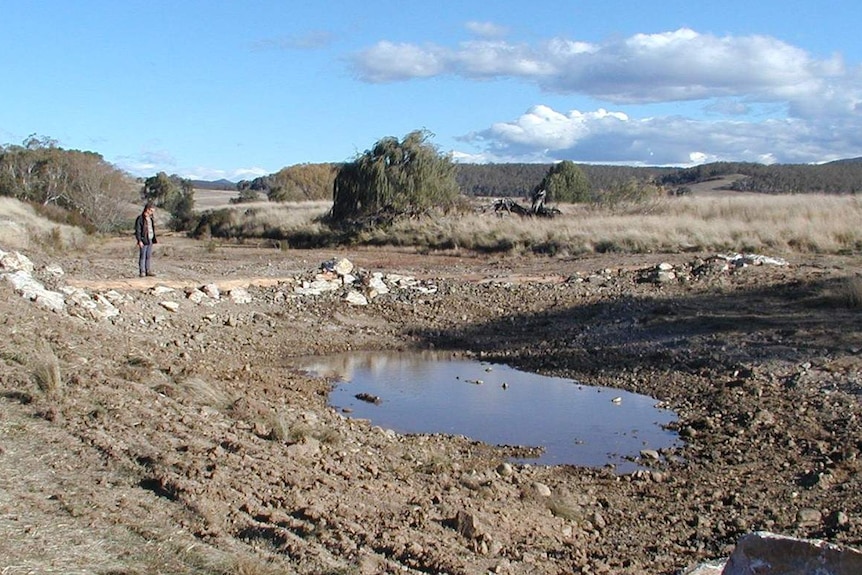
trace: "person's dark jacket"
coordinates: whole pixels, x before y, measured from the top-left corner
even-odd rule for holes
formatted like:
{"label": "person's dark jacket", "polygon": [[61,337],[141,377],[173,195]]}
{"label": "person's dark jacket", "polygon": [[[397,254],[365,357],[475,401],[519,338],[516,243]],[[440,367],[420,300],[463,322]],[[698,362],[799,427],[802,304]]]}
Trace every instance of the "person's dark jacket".
{"label": "person's dark jacket", "polygon": [[[147,238],[144,227],[144,218],[143,214],[139,214],[135,221],[135,237],[136,241],[146,245],[150,243]],[[155,229],[155,225],[153,221],[153,233],[152,242],[153,244],[157,243],[157,237]]]}

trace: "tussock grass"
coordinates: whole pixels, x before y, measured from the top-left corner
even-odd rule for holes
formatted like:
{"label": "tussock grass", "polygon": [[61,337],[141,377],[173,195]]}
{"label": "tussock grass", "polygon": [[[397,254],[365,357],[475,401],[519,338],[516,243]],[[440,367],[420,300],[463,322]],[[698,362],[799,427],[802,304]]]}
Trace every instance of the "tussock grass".
{"label": "tussock grass", "polygon": [[[696,251],[841,254],[862,251],[862,199],[852,196],[806,194],[802,195],[746,195],[670,197],[644,205],[606,206],[558,205],[563,214],[553,219],[522,217],[510,213],[501,217],[489,211],[466,211],[399,220],[389,227],[369,230],[351,238],[354,244],[412,246],[419,250],[467,250],[488,253],[542,253],[552,255],[575,255],[591,253],[630,253]],[[327,202],[306,202],[290,204],[271,204],[247,210],[230,211],[229,235],[239,238],[268,238],[280,241],[279,247],[324,246],[340,240],[335,233],[319,222],[330,206]]]}
{"label": "tussock grass", "polygon": [[862,277],[856,276],[844,280],[837,291],[836,298],[839,305],[854,309],[862,309]]}
{"label": "tussock grass", "polygon": [[220,410],[227,410],[232,406],[234,399],[230,394],[222,389],[217,385],[199,378],[191,377],[177,382],[177,385],[181,392],[192,401],[197,404],[208,406]]}
{"label": "tussock grass", "polygon": [[273,413],[268,419],[267,426],[270,431],[270,439],[275,441],[293,443],[299,441],[305,436],[306,432],[310,435],[310,430],[304,430],[295,436],[289,421],[283,414]]}
{"label": "tussock grass", "polygon": [[61,399],[63,394],[63,384],[59,361],[52,347],[47,342],[41,341],[37,346],[37,356],[34,361],[32,367],[32,376],[37,386],[47,399],[54,401]]}
{"label": "tussock grass", "polygon": [[552,497],[547,502],[548,510],[555,516],[570,521],[580,521],[583,517],[583,511],[579,506],[568,498],[560,497]]}
{"label": "tussock grass", "polygon": [[336,430],[326,427],[316,426],[303,422],[292,422],[289,417],[281,413],[271,413],[265,424],[269,432],[269,439],[290,444],[300,443],[308,438],[317,440],[324,444],[335,445],[340,442],[340,436]]}

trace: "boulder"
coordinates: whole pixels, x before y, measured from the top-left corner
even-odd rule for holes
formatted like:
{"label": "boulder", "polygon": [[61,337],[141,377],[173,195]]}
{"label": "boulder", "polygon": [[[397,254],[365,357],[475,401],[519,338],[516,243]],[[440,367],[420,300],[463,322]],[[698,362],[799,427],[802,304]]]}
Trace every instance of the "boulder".
{"label": "boulder", "polygon": [[813,539],[809,540],[789,537],[766,532],[752,532],[740,538],[721,575],[857,575],[862,573],[862,552],[851,548]]}

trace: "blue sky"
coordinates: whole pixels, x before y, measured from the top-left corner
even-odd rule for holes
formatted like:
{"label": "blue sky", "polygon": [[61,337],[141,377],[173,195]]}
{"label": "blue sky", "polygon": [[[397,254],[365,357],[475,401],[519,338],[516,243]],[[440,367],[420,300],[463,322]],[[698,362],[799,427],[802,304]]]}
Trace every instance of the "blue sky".
{"label": "blue sky", "polygon": [[568,159],[578,162],[682,166],[715,161],[806,163],[862,156],[862,4],[858,0],[697,2],[693,0],[513,1],[470,0],[425,2],[202,0],[0,0],[0,144],[19,144],[31,134],[53,138],[64,148],[94,151],[135,176],[150,176],[160,171],[200,179],[250,179],[298,163],[349,161],[382,138],[427,128],[433,144],[460,162],[549,162]]}

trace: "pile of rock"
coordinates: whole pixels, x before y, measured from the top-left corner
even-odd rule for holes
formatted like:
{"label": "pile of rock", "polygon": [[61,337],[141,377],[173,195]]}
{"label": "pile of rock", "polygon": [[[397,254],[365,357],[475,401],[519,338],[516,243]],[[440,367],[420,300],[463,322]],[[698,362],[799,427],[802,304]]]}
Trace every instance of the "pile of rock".
{"label": "pile of rock", "polygon": [[[26,299],[54,311],[96,321],[106,320],[120,315],[119,305],[131,301],[133,297],[112,290],[101,293],[90,294],[80,288],[64,285],[55,290],[48,289],[35,275],[35,266],[31,260],[19,252],[6,252],[0,249],[0,278],[9,281],[17,293]],[[348,259],[326,261],[307,279],[296,279],[290,282],[293,286],[292,292],[283,294],[280,301],[290,297],[316,296],[323,294],[340,294],[343,301],[351,305],[366,305],[376,297],[397,290],[408,290],[426,294],[436,293],[437,287],[434,283],[398,274],[387,274],[357,269]],[[253,298],[245,287],[235,286],[223,294],[215,283],[179,291],[174,288],[162,285],[153,286],[148,292],[158,297],[183,293],[186,300],[199,305],[214,305],[223,300],[223,295],[234,304],[250,304]],[[41,271],[57,283],[65,274],[59,266],[47,266]],[[158,302],[161,307],[172,312],[179,311],[180,303],[169,297]]]}
{"label": "pile of rock", "polygon": [[394,289],[404,289],[413,290],[426,294],[436,293],[438,287],[430,282],[424,282],[412,277],[395,274],[385,274],[381,272],[369,272],[357,269],[348,259],[344,258],[339,260],[330,260],[322,263],[318,272],[309,280],[300,281],[293,291],[294,295],[318,295],[328,292],[342,291],[344,300],[353,305],[366,305],[377,296],[389,293]]}

